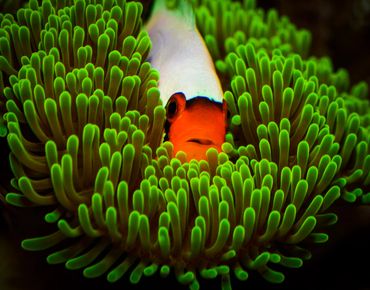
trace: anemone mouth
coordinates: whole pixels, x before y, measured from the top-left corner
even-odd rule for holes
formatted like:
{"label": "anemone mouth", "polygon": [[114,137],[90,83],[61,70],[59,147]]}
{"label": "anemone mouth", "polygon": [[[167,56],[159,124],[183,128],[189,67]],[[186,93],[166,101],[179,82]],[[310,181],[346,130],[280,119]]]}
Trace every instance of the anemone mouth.
{"label": "anemone mouth", "polygon": [[208,139],[200,138],[192,138],[187,141],[187,142],[192,143],[198,144],[201,145],[207,145],[207,146],[211,145],[215,145],[215,144],[212,140]]}

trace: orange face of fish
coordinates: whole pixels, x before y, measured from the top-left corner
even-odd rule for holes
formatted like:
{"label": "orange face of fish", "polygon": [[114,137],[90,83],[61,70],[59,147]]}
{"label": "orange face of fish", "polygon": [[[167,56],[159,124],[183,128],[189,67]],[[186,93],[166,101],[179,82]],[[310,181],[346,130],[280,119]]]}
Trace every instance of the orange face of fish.
{"label": "orange face of fish", "polygon": [[167,106],[167,120],[169,125],[168,134],[168,139],[173,143],[175,155],[179,151],[183,151],[187,154],[188,160],[194,159],[199,160],[206,159],[206,153],[209,148],[216,148],[220,153],[221,147],[225,140],[226,122],[226,104],[221,105],[204,98],[197,98],[187,102],[183,93],[176,93],[170,99]]}

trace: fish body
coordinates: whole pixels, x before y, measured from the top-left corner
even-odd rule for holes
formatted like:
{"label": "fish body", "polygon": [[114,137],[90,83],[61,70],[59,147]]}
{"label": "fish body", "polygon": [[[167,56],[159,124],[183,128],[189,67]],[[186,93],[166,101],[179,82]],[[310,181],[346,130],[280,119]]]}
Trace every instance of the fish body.
{"label": "fish body", "polygon": [[187,153],[189,159],[205,159],[205,153],[211,146],[221,151],[221,146],[224,141],[226,116],[225,104],[223,104],[223,93],[220,81],[216,73],[213,61],[199,32],[196,28],[194,14],[190,3],[185,0],[180,0],[177,9],[171,10],[166,7],[165,0],[157,0],[154,6],[151,17],[146,26],[152,41],[152,48],[149,58],[152,66],[160,72],[159,88],[163,105],[167,107],[168,138],[174,145],[175,153],[181,150]]}

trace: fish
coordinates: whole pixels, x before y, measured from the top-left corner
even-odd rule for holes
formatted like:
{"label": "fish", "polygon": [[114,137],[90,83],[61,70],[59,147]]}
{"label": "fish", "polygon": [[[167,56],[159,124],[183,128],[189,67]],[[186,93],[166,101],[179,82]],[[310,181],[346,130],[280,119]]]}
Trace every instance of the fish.
{"label": "fish", "polygon": [[165,0],[156,0],[146,27],[152,42],[152,48],[148,58],[153,68],[159,72],[160,76],[158,86],[162,103],[166,108],[166,123],[165,127],[166,135],[165,139],[173,144],[175,154],[180,151],[185,152],[188,159],[205,160],[207,149],[214,148],[219,152],[225,140],[227,125],[227,106],[223,99],[223,90],[211,56],[201,35],[196,26],[195,15],[191,3],[186,0],[179,0],[176,9],[167,8]]}

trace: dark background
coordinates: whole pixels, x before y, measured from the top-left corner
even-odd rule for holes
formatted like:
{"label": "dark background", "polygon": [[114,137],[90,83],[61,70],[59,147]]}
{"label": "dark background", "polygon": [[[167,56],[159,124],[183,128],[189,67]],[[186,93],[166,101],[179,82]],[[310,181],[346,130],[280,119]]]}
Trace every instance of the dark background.
{"label": "dark background", "polygon": [[341,68],[347,69],[350,75],[351,85],[364,80],[370,85],[370,0],[315,0],[305,1],[283,0],[272,0],[268,1],[257,1],[261,7],[267,8],[274,7],[279,11],[280,15],[288,15],[292,23],[295,23],[298,28],[305,28],[311,31],[312,35],[311,55],[318,56],[330,56],[336,69]]}
{"label": "dark background", "polygon": [[[283,271],[286,275],[286,281],[280,285],[272,285],[265,282],[255,273],[251,272],[247,283],[235,283],[233,289],[370,289],[370,233],[370,207],[360,207],[354,208],[348,205],[339,203],[337,210],[339,217],[339,223],[329,229],[329,242],[314,248],[313,257],[310,261],[305,262],[303,268],[297,270]],[[292,0],[279,1],[275,0],[267,1],[259,0],[258,5],[266,9],[276,8],[281,15],[286,15],[300,28],[309,29],[312,33],[312,42],[311,55],[320,56],[331,56],[335,69],[346,68],[349,72],[352,85],[364,79],[370,85],[370,0],[347,0],[343,1],[325,0],[296,1]],[[20,249],[20,239],[33,236],[32,231],[38,228],[31,217],[33,214],[26,210],[20,215],[17,210],[12,209],[4,218],[0,216],[0,289],[4,290],[45,289],[73,289],[82,288],[91,290],[100,289],[157,289],[180,289],[179,285],[170,279],[161,279],[157,278],[145,279],[136,287],[127,282],[122,281],[112,286],[105,282],[104,278],[92,280],[83,279],[81,271],[70,272],[62,266],[48,266],[45,260],[48,253],[34,253],[26,252]],[[10,174],[7,162],[7,146],[0,140],[0,179],[3,184],[9,179]],[[0,11],[11,11],[19,6],[21,2],[0,0]],[[203,284],[201,289],[220,289],[219,280]],[[0,213],[4,211],[4,207],[0,200]],[[146,10],[150,1],[143,1]]]}

